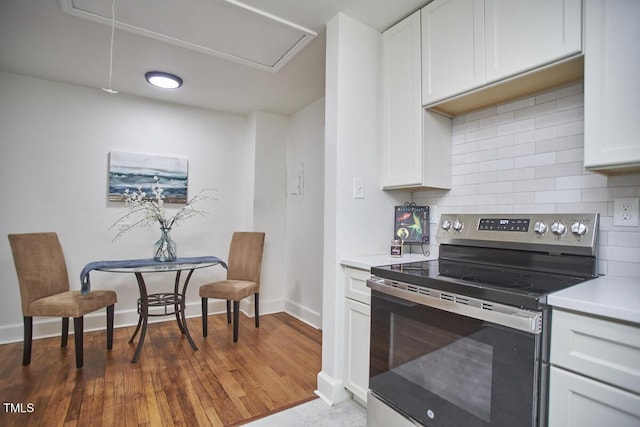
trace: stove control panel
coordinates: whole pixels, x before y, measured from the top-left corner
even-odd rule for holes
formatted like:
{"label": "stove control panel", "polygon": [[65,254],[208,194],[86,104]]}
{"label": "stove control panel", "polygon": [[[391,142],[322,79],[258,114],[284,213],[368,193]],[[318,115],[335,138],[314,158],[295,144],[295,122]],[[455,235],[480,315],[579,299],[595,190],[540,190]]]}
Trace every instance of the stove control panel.
{"label": "stove control panel", "polygon": [[455,244],[488,247],[505,248],[551,252],[595,255],[595,249],[597,241],[599,214],[442,214],[436,237],[439,244]]}

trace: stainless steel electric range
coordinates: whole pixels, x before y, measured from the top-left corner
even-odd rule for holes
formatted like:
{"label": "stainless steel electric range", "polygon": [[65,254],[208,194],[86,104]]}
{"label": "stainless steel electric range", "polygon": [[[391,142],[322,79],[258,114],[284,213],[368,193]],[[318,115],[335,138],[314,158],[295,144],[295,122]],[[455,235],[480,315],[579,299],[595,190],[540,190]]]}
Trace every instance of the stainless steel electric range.
{"label": "stainless steel electric range", "polygon": [[374,267],[368,285],[372,290],[371,310],[370,391],[369,426],[375,426],[380,415],[375,408],[389,408],[411,422],[428,426],[503,427],[546,426],[550,310],[546,303],[548,294],[596,277],[596,251],[599,214],[516,214],[502,215],[442,214],[436,235],[440,245],[438,260]]}

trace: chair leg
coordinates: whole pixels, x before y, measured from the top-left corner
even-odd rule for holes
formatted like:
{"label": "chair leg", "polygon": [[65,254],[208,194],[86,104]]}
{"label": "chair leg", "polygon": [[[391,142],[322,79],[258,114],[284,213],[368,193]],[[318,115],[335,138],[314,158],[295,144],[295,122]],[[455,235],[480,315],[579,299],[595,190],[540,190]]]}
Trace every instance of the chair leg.
{"label": "chair leg", "polygon": [[227,320],[230,325],[231,322],[231,302],[232,301],[228,300],[226,302]]}
{"label": "chair leg", "polygon": [[208,298],[202,298],[201,300],[202,310],[201,308],[202,314],[202,329],[203,337],[207,337],[208,335]]}
{"label": "chair leg", "polygon": [[76,368],[83,368],[83,317],[78,317],[74,319],[74,330],[75,344],[76,364]]}
{"label": "chair leg", "polygon": [[66,347],[67,345],[68,339],[69,319],[68,317],[63,317],[62,320],[61,344],[61,347]]}
{"label": "chair leg", "polygon": [[30,316],[24,316],[24,331],[23,354],[23,365],[26,366],[30,364],[32,343],[32,322],[33,318]]}
{"label": "chair leg", "polygon": [[239,314],[239,301],[233,301],[233,342],[237,342],[238,338],[238,334]]}
{"label": "chair leg", "polygon": [[255,293],[254,296],[255,316],[255,327],[258,328],[259,328],[259,293]]}
{"label": "chair leg", "polygon": [[113,346],[113,339],[114,317],[114,306],[113,304],[107,307],[107,350],[112,350]]}

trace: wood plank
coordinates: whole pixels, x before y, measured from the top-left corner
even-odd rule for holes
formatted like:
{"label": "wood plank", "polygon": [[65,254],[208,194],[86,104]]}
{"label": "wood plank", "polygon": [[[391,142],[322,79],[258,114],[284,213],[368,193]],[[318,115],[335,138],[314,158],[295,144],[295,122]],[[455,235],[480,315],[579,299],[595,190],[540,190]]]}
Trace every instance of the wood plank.
{"label": "wood plank", "polygon": [[316,377],[321,368],[321,332],[284,313],[261,316],[261,327],[256,329],[252,320],[241,314],[238,343],[232,342],[232,327],[226,321],[226,314],[209,316],[209,337],[202,338],[200,318],[188,319],[188,325],[199,351],[193,351],[173,320],[150,325],[140,359],[137,364],[129,363],[136,345],[127,342],[134,328],[119,328],[114,331],[114,346],[112,352],[106,352],[106,331],[85,332],[84,367],[77,371],[72,337],[66,350],[61,348],[59,337],[34,340],[31,365],[22,367],[22,343],[0,345],[0,398],[3,402],[33,404],[36,410],[31,413],[14,413],[0,410],[0,425],[5,426],[178,426],[190,425],[235,426],[268,415],[315,398]]}

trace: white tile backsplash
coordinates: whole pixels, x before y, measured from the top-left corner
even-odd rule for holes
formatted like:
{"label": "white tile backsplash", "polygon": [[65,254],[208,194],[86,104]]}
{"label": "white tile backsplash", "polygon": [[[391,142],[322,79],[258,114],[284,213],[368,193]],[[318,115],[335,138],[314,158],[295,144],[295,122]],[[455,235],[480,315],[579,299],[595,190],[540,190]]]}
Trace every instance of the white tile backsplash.
{"label": "white tile backsplash", "polygon": [[414,192],[413,199],[416,203],[437,206],[437,213],[600,213],[599,254],[599,273],[640,278],[640,227],[613,227],[613,199],[619,197],[640,197],[640,174],[607,177],[584,170],[583,165],[584,100],[583,85],[579,83],[511,102],[486,108],[455,117],[452,121],[453,149],[453,187],[449,192],[441,190]]}

